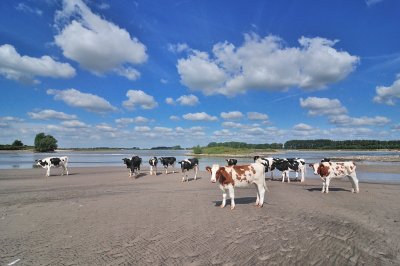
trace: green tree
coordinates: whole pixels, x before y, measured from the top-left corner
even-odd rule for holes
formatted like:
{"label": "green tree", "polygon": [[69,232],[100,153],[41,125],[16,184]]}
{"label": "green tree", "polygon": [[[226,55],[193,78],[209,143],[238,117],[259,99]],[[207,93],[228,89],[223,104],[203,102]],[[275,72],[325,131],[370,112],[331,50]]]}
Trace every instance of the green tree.
{"label": "green tree", "polygon": [[45,135],[44,133],[40,133],[36,135],[34,143],[35,145],[35,150],[39,152],[55,151],[54,150],[58,148],[57,144],[57,140],[54,137],[50,135]]}
{"label": "green tree", "polygon": [[203,152],[202,147],[201,149],[200,145],[196,145],[198,146],[193,147],[193,153],[196,154],[202,154]]}
{"label": "green tree", "polygon": [[22,141],[18,140],[15,140],[12,144],[12,146],[17,147],[23,147],[23,145]]}

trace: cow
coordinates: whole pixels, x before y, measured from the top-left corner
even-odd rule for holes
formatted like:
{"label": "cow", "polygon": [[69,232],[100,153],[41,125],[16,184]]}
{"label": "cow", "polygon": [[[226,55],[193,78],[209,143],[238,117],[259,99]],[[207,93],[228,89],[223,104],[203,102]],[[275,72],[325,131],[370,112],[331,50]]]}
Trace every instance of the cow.
{"label": "cow", "polygon": [[214,183],[219,182],[219,186],[223,193],[223,198],[222,203],[220,207],[224,208],[226,204],[226,196],[227,198],[226,190],[230,191],[229,192],[229,196],[231,200],[231,210],[235,209],[234,192],[235,187],[245,187],[251,184],[255,184],[257,191],[257,195],[256,206],[263,207],[265,192],[267,188],[264,176],[265,168],[263,164],[257,163],[253,163],[248,165],[232,166],[221,167],[217,164],[212,165],[212,167],[207,166],[206,170],[211,173],[211,182]]}
{"label": "cow", "polygon": [[306,167],[305,166],[305,161],[304,159],[296,158],[286,158],[282,159],[276,159],[273,163],[272,167],[277,169],[282,172],[282,182],[286,181],[285,180],[285,176],[287,178],[287,182],[290,183],[290,179],[289,174],[290,171],[296,172],[296,179],[298,178],[298,174],[300,171],[301,175],[301,182],[304,182],[304,176]]}
{"label": "cow", "polygon": [[174,157],[160,157],[159,160],[163,165],[165,169],[165,173],[168,174],[168,166],[170,166],[171,165],[173,169],[173,173],[175,173],[174,168],[175,168],[176,158]]}
{"label": "cow", "polygon": [[156,157],[153,157],[149,159],[150,171],[150,175],[157,175],[157,167],[158,161]]}
{"label": "cow", "polygon": [[237,164],[237,160],[232,158],[228,158],[230,159],[226,159],[228,166],[236,165]]}
{"label": "cow", "polygon": [[183,173],[186,173],[186,181],[189,181],[188,180],[188,176],[187,172],[192,169],[194,169],[195,173],[194,180],[196,180],[198,171],[199,163],[197,158],[189,158],[191,159],[186,159],[179,162],[177,163],[181,164],[182,176],[182,182],[184,182],[185,180],[185,174]]}
{"label": "cow", "polygon": [[123,161],[126,165],[130,172],[129,173],[129,177],[132,177],[132,173],[134,174],[135,178],[138,176],[140,169],[140,167],[142,160],[143,159],[137,156],[134,156],[130,159],[126,158],[122,159]]}
{"label": "cow", "polygon": [[267,157],[254,156],[253,160],[256,162],[263,164],[265,167],[265,173],[269,171],[271,172],[271,180],[275,180],[273,178],[273,171],[275,168],[274,164],[272,163],[277,160],[278,160],[277,158]]}
{"label": "cow", "polygon": [[330,182],[332,178],[337,178],[348,177],[352,185],[352,193],[359,193],[359,182],[357,178],[356,171],[356,167],[355,163],[351,161],[343,162],[337,162],[325,161],[325,159],[319,163],[309,164],[310,167],[314,169],[314,174],[320,176],[322,180],[322,189],[321,193],[329,193],[329,188]]}
{"label": "cow", "polygon": [[64,175],[65,172],[67,176],[69,174],[68,171],[67,164],[68,166],[68,157],[66,156],[62,156],[64,157],[49,157],[42,159],[36,160],[36,164],[41,167],[47,169],[46,174],[47,177],[51,176],[50,175],[50,168],[52,167],[56,167],[56,168],[60,167],[62,168],[62,172],[61,175]]}

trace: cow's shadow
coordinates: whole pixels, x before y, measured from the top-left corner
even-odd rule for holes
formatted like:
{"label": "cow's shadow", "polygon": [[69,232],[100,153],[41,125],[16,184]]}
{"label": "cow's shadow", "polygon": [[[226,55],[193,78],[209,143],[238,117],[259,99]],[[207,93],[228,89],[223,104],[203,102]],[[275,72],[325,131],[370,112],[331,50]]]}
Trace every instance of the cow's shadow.
{"label": "cow's shadow", "polygon": [[195,181],[200,180],[203,178],[201,177],[197,177],[197,179],[195,180],[193,176],[192,178],[188,178],[186,181],[186,177],[182,183],[190,182]]}
{"label": "cow's shadow", "polygon": [[[330,186],[329,191],[330,192],[335,192],[342,191],[351,192],[351,190],[340,188],[333,187],[332,189]],[[308,188],[307,190],[310,192],[321,192],[322,190],[322,188],[320,187],[316,188]]]}
{"label": "cow's shadow", "polygon": [[[243,197],[241,198],[235,198],[235,205],[242,205],[255,204],[256,200],[256,197]],[[220,207],[222,205],[222,201],[213,201],[213,202],[216,207]],[[227,199],[226,201],[226,205],[231,205],[231,199]]]}

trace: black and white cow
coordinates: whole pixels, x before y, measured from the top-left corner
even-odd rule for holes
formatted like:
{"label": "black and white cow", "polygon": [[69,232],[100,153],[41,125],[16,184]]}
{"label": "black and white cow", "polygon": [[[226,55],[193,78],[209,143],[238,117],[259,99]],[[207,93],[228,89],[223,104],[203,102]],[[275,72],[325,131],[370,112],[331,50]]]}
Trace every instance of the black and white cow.
{"label": "black and white cow", "polygon": [[62,156],[64,157],[48,157],[43,159],[37,160],[36,161],[37,165],[41,166],[43,168],[47,169],[46,174],[46,176],[50,176],[50,168],[53,167],[60,167],[62,168],[62,172],[61,175],[64,175],[65,171],[67,176],[68,175],[68,171],[67,167],[68,163],[68,157],[66,156]]}
{"label": "black and white cow", "polygon": [[137,156],[134,156],[130,159],[126,158],[122,159],[126,165],[127,167],[130,171],[129,177],[132,177],[132,173],[134,173],[135,179],[139,173],[140,169],[140,167],[142,160],[141,158]]}
{"label": "black and white cow", "polygon": [[174,168],[175,168],[176,158],[174,157],[160,157],[159,159],[161,163],[161,165],[162,163],[165,169],[165,173],[168,174],[168,166],[172,166],[173,170],[173,173],[175,173]]}
{"label": "black and white cow", "polygon": [[153,157],[149,159],[150,171],[150,175],[157,175],[157,167],[158,161],[156,157]]}
{"label": "black and white cow", "polygon": [[274,162],[277,162],[278,158],[268,157],[266,157],[254,156],[254,162],[257,162],[263,164],[265,167],[265,173],[269,171],[271,172],[271,180],[275,180],[273,178],[273,171],[275,168]]}
{"label": "black and white cow", "polygon": [[286,177],[287,177],[287,181],[290,182],[289,173],[291,171],[296,172],[296,180],[298,176],[299,171],[301,174],[301,182],[304,182],[305,165],[305,161],[304,159],[296,158],[285,158],[283,159],[277,159],[273,162],[272,166],[282,172],[282,182],[284,182],[285,178]]}
{"label": "black and white cow", "polygon": [[237,159],[229,158],[230,159],[226,159],[228,166],[232,166],[237,164]]}
{"label": "black and white cow", "polygon": [[194,180],[196,180],[198,171],[199,163],[197,158],[189,158],[191,159],[186,159],[179,162],[177,163],[181,164],[182,174],[182,182],[184,182],[185,180],[185,174],[183,173],[186,173],[186,181],[189,181],[188,180],[188,176],[187,172],[192,169],[194,169],[195,173]]}

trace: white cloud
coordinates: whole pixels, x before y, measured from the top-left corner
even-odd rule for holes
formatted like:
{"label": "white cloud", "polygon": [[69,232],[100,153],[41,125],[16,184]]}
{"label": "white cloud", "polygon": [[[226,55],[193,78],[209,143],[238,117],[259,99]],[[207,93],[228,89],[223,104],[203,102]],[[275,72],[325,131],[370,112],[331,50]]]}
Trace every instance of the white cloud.
{"label": "white cloud", "polygon": [[220,114],[221,118],[228,120],[231,120],[240,119],[244,116],[243,115],[240,111],[233,111],[229,112],[223,112]]}
{"label": "white cloud", "polygon": [[176,104],[173,98],[169,97],[167,98],[166,98],[165,102],[170,105],[175,105]]}
{"label": "white cloud", "polygon": [[204,112],[199,112],[197,113],[190,113],[183,115],[183,118],[187,120],[200,121],[217,121],[218,119],[216,116],[212,116]]}
{"label": "white cloud", "polygon": [[297,124],[294,126],[293,127],[294,130],[301,131],[308,131],[313,130],[315,129],[311,126],[304,123],[300,123],[298,124]]}
{"label": "white cloud", "polygon": [[115,121],[117,124],[121,124],[121,125],[125,124],[136,123],[148,123],[149,121],[149,119],[141,116],[138,116],[134,118],[123,118],[115,119]]}
{"label": "white cloud", "polygon": [[177,102],[182,105],[191,106],[193,106],[199,104],[199,100],[198,97],[192,94],[188,95],[183,95],[179,97],[176,101]]}
{"label": "white cloud", "polygon": [[70,121],[65,121],[60,124],[63,126],[73,128],[83,128],[88,127],[85,123],[78,120],[68,120]]}
{"label": "white cloud", "polygon": [[376,95],[373,100],[374,102],[387,104],[388,105],[395,105],[396,101],[396,99],[400,99],[400,78],[398,78],[392,85],[388,87],[382,86],[378,86],[376,89]]}
{"label": "white cloud", "polygon": [[180,119],[180,117],[173,115],[169,117],[170,120],[175,121],[179,121]]}
{"label": "white cloud", "polygon": [[153,96],[149,95],[144,92],[140,90],[129,90],[126,95],[129,99],[123,102],[123,106],[128,109],[132,110],[139,106],[143,109],[152,109],[158,106],[158,103],[155,101]]}
{"label": "white cloud", "polygon": [[115,128],[105,123],[101,123],[101,124],[95,126],[96,128],[97,129],[104,132],[115,132],[116,130]]}
{"label": "white cloud", "polygon": [[49,56],[43,56],[38,58],[27,56],[21,56],[12,45],[6,44],[0,46],[0,75],[4,76],[5,78],[24,83],[33,84],[39,83],[39,80],[35,79],[36,77],[69,78],[75,76],[75,69],[67,63],[60,63],[54,60]]}
{"label": "white cloud", "polygon": [[128,31],[104,19],[98,15],[93,13],[87,5],[81,0],[63,0],[63,9],[56,13],[56,26],[61,29],[58,35],[55,36],[55,42],[62,50],[64,56],[79,63],[84,68],[96,74],[101,74],[110,71],[114,71],[118,74],[126,77],[131,80],[139,77],[139,72],[126,64],[139,64],[143,63],[147,60],[146,47],[136,38],[131,36]]}
{"label": "white cloud", "polygon": [[107,101],[103,98],[93,94],[87,93],[83,93],[75,89],[60,90],[52,89],[48,89],[46,94],[54,95],[54,99],[64,101],[68,105],[74,107],[82,108],[88,111],[97,113],[101,113],[113,111],[118,110]]}
{"label": "white cloud", "polygon": [[232,128],[243,128],[243,125],[241,123],[229,122],[224,122],[223,121],[222,126]]}
{"label": "white cloud", "polygon": [[0,121],[9,122],[16,123],[25,121],[23,119],[15,117],[9,116],[3,116],[5,117],[0,117]]}
{"label": "white cloud", "polygon": [[42,16],[43,12],[43,11],[37,8],[35,8],[31,7],[24,3],[19,3],[16,7],[17,10],[27,13],[30,13],[35,14],[39,16]]}
{"label": "white cloud", "polygon": [[168,50],[171,52],[176,53],[180,53],[186,51],[190,49],[188,45],[185,43],[179,43],[177,44],[169,44],[168,46]]}
{"label": "white cloud", "polygon": [[312,116],[333,115],[339,115],[347,113],[347,109],[341,105],[341,102],[337,99],[320,98],[316,97],[309,97],[305,99],[301,98],[300,99],[300,106],[303,108],[308,109],[308,114]]}
{"label": "white cloud", "polygon": [[247,115],[248,119],[251,120],[268,120],[268,115],[266,114],[255,112],[248,112]]}
{"label": "white cloud", "polygon": [[341,126],[382,126],[387,124],[390,123],[390,119],[387,118],[382,116],[368,117],[360,117],[358,118],[350,117],[346,115],[340,115],[338,116],[331,116],[329,120],[330,123],[335,124]]}
{"label": "white cloud", "polygon": [[231,96],[245,92],[249,89],[278,90],[286,90],[291,87],[299,87],[305,89],[314,89],[323,88],[332,83],[342,80],[354,70],[359,58],[344,51],[338,51],[332,47],[338,42],[318,37],[312,38],[301,37],[299,41],[300,47],[285,47],[284,42],[278,37],[270,35],[262,38],[255,34],[246,34],[244,45],[237,47],[227,42],[214,44],[212,56],[205,52],[192,50],[188,57],[179,59],[177,65],[178,71],[181,77],[181,83],[193,90],[202,91],[205,95],[220,94]]}
{"label": "white cloud", "polygon": [[28,112],[28,114],[32,119],[41,120],[57,119],[58,120],[74,120],[77,118],[76,115],[71,115],[60,112],[54,110],[48,109],[37,112]]}
{"label": "white cloud", "polygon": [[151,130],[151,128],[147,126],[137,126],[133,129],[137,132],[142,132],[142,133],[146,132],[150,132]]}
{"label": "white cloud", "polygon": [[365,0],[366,5],[369,7],[384,1],[385,0]]}

